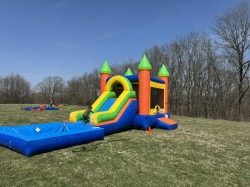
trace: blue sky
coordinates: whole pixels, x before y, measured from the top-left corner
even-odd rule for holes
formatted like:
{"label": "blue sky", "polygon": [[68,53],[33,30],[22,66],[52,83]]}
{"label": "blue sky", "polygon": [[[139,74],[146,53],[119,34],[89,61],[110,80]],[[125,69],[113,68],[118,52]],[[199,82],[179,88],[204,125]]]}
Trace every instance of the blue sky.
{"label": "blue sky", "polygon": [[140,60],[146,48],[150,48],[154,45],[162,45],[168,43],[175,38],[186,34],[192,31],[205,32],[209,33],[216,16],[220,16],[225,11],[239,3],[239,0],[12,0],[11,0],[0,0],[0,76],[4,77],[13,73],[18,73],[30,82],[33,86],[48,76],[59,76],[63,77],[65,81],[75,76],[79,76],[86,72],[90,72],[95,68],[99,68],[106,59],[111,65],[125,63],[131,60]]}

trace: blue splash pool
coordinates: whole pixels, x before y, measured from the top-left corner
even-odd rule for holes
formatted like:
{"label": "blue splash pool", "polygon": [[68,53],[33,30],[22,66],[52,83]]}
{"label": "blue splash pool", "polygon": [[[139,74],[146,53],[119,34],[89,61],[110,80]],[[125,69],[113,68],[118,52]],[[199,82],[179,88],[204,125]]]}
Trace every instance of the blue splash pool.
{"label": "blue splash pool", "polygon": [[8,126],[0,127],[0,145],[7,147],[13,150],[21,153],[27,156],[31,156],[40,153],[48,152],[53,150],[81,144],[104,139],[104,129],[90,125],[79,122],[75,123],[67,122],[68,123],[60,122],[52,122],[54,123],[39,124],[19,126]]}

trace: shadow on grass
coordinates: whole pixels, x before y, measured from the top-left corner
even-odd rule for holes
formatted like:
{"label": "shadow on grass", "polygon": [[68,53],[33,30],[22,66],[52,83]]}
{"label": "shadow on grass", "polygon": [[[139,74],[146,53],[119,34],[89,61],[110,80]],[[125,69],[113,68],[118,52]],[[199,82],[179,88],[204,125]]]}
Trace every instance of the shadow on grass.
{"label": "shadow on grass", "polygon": [[87,146],[83,146],[79,148],[73,149],[72,152],[82,152],[95,151],[98,147],[99,145],[108,144],[110,143],[119,141],[120,142],[124,141],[128,141],[132,138],[125,138],[123,139],[117,139],[106,141],[101,142],[96,144],[92,146],[86,147]]}

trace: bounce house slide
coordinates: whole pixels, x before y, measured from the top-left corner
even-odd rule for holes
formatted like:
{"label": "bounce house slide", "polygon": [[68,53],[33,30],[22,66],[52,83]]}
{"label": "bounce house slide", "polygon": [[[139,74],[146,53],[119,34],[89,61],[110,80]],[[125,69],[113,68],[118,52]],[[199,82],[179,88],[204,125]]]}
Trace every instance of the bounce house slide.
{"label": "bounce house slide", "polygon": [[129,99],[122,108],[117,116],[113,119],[101,122],[96,125],[98,127],[100,127],[104,129],[104,134],[106,135],[119,132],[126,130],[133,129],[134,127],[134,121],[135,117],[138,113],[138,101],[135,99]]}
{"label": "bounce house slide", "polygon": [[[92,111],[95,112],[99,112],[105,103],[111,98],[116,98],[116,94],[113,92],[106,91],[93,103],[92,107]],[[70,114],[69,121],[71,122],[75,122],[83,119],[83,113],[87,110],[79,110],[77,111],[71,112]]]}
{"label": "bounce house slide", "polygon": [[90,123],[98,126],[98,124],[102,122],[106,122],[112,120],[113,120],[117,117],[128,101],[130,99],[132,99],[136,97],[136,93],[133,91],[123,91],[120,96],[119,96],[108,110],[104,111],[94,112],[94,113],[90,115]]}
{"label": "bounce house slide", "polygon": [[[136,93],[133,91],[123,91],[120,96],[116,99],[116,94],[113,92],[108,91],[104,91],[101,95],[94,103],[92,107],[93,114],[90,115],[90,121],[91,123],[96,125],[99,123],[106,121],[113,120],[119,113],[129,99],[134,98],[136,97]],[[83,113],[87,110],[78,110],[80,111],[71,112],[69,121],[71,122],[75,122],[83,119]]]}

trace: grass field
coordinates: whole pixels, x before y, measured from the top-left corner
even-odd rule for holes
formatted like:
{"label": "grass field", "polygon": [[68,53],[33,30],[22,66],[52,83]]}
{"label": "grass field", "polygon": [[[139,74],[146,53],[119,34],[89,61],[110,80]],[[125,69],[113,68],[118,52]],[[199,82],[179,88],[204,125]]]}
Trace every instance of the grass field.
{"label": "grass field", "polygon": [[[144,131],[140,130],[132,130],[107,136],[104,141],[99,141],[63,149],[27,158],[20,154],[0,146],[0,186],[103,186],[158,186],[250,186],[250,122],[234,122],[219,120],[212,120],[174,116],[171,117],[179,122],[179,128],[172,131],[168,131],[157,129],[153,129],[152,134],[148,134]],[[52,111],[34,112],[19,110],[22,105],[0,105],[0,126],[39,123],[55,121],[66,121],[70,112],[81,108],[76,106],[67,106],[61,107],[59,111]]]}

